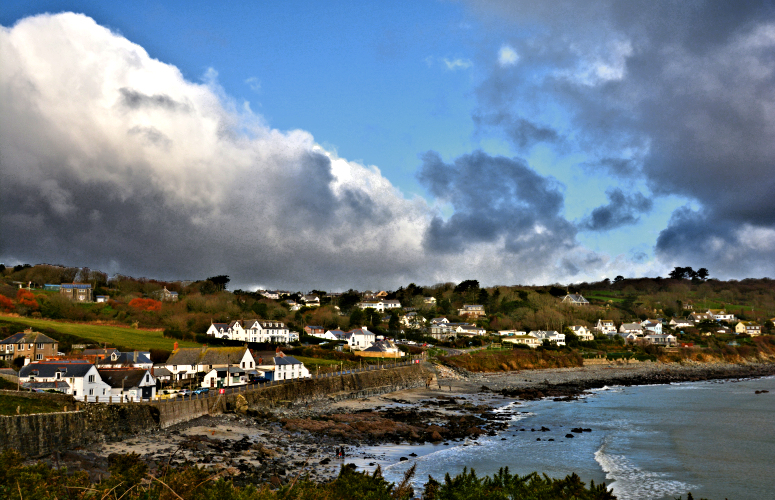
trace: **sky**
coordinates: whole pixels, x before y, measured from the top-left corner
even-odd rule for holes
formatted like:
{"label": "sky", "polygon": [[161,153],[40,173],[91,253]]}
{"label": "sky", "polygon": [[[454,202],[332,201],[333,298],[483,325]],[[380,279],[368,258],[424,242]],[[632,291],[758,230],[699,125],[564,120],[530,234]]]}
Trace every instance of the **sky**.
{"label": "sky", "polygon": [[394,289],[400,286],[477,279],[483,285],[564,284],[622,277],[665,276],[674,266],[706,267],[716,279],[775,276],[775,4],[768,1],[444,1],[418,0],[414,2],[187,2],[7,1],[0,11],[0,262],[84,266],[114,274],[174,280],[229,274],[232,289],[280,288],[298,290]]}

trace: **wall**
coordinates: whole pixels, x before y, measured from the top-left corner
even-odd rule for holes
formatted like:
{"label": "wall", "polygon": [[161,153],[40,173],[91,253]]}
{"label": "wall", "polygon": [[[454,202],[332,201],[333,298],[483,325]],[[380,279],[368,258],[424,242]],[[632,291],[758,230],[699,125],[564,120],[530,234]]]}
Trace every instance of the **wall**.
{"label": "wall", "polygon": [[[294,402],[301,403],[319,400],[336,400],[366,397],[421,386],[432,373],[420,363],[396,368],[368,371],[267,385],[220,397],[216,394],[206,398],[145,403],[104,404],[100,403],[78,403],[80,411],[14,416],[0,416],[0,450],[13,447],[32,459],[55,452],[96,442],[119,440],[139,434],[152,432],[214,412],[233,409],[238,395],[244,396],[252,407],[270,407]],[[13,394],[23,394],[30,397],[58,398],[69,407],[75,406],[71,396],[40,393],[20,393],[4,391]]]}

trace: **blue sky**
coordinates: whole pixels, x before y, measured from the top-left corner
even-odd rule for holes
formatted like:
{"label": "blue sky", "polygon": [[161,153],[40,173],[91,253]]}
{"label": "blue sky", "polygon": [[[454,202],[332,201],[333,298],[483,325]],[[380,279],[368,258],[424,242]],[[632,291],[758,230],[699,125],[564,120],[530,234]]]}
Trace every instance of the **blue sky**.
{"label": "blue sky", "polygon": [[[37,117],[22,132],[3,126],[3,170],[13,173],[5,186],[0,259],[6,262],[51,262],[168,279],[227,273],[240,285],[303,288],[384,287],[476,278],[487,284],[571,282],[617,276],[665,275],[674,265],[704,267],[720,278],[773,275],[775,242],[774,103],[775,14],[769,3],[669,2],[508,2],[420,1],[405,5],[378,2],[244,2],[7,2],[0,13],[5,48],[14,53],[11,75],[3,80],[4,116]],[[19,203],[21,193],[47,201],[44,208]],[[135,235],[114,234],[119,221]],[[142,48],[133,58],[124,57],[128,46]],[[40,68],[66,76],[62,84]],[[49,89],[36,97],[24,88]],[[77,238],[91,244],[70,249]],[[208,127],[217,115],[217,133]]]}

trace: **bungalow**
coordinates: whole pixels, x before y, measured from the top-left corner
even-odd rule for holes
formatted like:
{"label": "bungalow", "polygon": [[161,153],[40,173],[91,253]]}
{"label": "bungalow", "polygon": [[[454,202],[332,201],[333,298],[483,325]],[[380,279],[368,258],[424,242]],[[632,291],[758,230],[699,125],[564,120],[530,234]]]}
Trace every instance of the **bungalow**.
{"label": "bungalow", "polygon": [[156,380],[149,369],[135,368],[97,368],[102,380],[110,386],[109,396],[117,397],[123,401],[129,401],[152,400],[156,394]]}
{"label": "bungalow", "polygon": [[486,316],[485,315],[484,305],[473,304],[464,304],[462,308],[458,310],[458,316],[476,317]]}
{"label": "bungalow", "polygon": [[109,394],[110,386],[102,380],[96,365],[80,360],[71,360],[69,361],[41,361],[28,364],[22,368],[19,374],[19,381],[24,387],[37,388],[39,383],[55,383],[55,385],[66,383],[66,387],[59,388],[55,386],[55,389],[73,396],[77,399],[83,400],[88,397],[91,401],[96,396],[105,396]]}
{"label": "bungalow", "polygon": [[754,322],[750,321],[739,321],[735,327],[735,332],[738,334],[747,334],[751,336],[756,336],[761,335],[761,326]]}
{"label": "bungalow", "polygon": [[580,341],[590,341],[594,340],[594,336],[586,327],[579,325],[573,325],[569,327],[572,332],[577,336]]}
{"label": "bungalow", "polygon": [[455,333],[459,336],[482,336],[486,335],[486,329],[475,325],[467,324],[460,324],[454,329]]}
{"label": "bungalow", "polygon": [[391,309],[396,309],[401,308],[401,303],[397,300],[389,300],[385,299],[377,300],[373,299],[371,300],[365,300],[357,304],[358,307],[363,310],[370,308],[372,308],[379,312],[384,312]]}
{"label": "bungalow", "polygon": [[623,323],[619,329],[619,333],[623,333],[625,334],[630,333],[634,333],[637,335],[641,335],[643,332],[643,326],[639,323]]}
{"label": "bungalow", "polygon": [[662,346],[671,347],[676,345],[677,340],[675,336],[671,334],[662,334],[650,333],[644,336],[644,340],[653,344]]}
{"label": "bungalow", "polygon": [[19,357],[25,358],[25,364],[35,361],[41,361],[58,354],[58,341],[38,332],[34,332],[31,328],[12,335],[0,341],[0,360],[11,361]]}
{"label": "bungalow", "polygon": [[319,297],[315,295],[303,295],[300,300],[305,306],[310,307],[319,307],[321,303]]}
{"label": "bungalow", "polygon": [[437,299],[434,297],[424,297],[423,302],[426,305],[432,306],[436,304],[437,303]]}
{"label": "bungalow", "polygon": [[384,340],[376,342],[369,347],[356,353],[359,356],[376,357],[401,358],[404,354],[391,340]]}
{"label": "bungalow", "polygon": [[532,348],[536,348],[542,344],[542,340],[541,340],[534,336],[530,335],[514,335],[503,339],[502,341],[507,343],[520,344],[526,345]]}
{"label": "bungalow", "polygon": [[734,322],[737,318],[732,314],[727,313],[724,309],[709,309],[706,313],[710,315],[717,321]]}
{"label": "bungalow", "polygon": [[712,315],[708,313],[704,313],[694,312],[690,314],[689,314],[688,318],[696,324],[707,320],[712,320],[714,319]]}
{"label": "bungalow", "polygon": [[694,322],[688,319],[680,319],[672,318],[668,324],[670,328],[674,329],[681,328],[689,328],[695,326]]}
{"label": "bungalow", "polygon": [[599,319],[595,327],[598,332],[608,335],[617,331],[613,320],[607,320]]}
{"label": "bungalow", "polygon": [[585,306],[589,305],[589,301],[582,296],[583,295],[577,294],[572,294],[568,293],[562,300],[562,304],[569,304],[577,306]]}
{"label": "bungalow", "polygon": [[527,331],[507,330],[500,330],[502,331],[498,331],[498,335],[502,337],[510,337],[522,335],[527,335]]}
{"label": "bungalow", "polygon": [[431,324],[434,325],[449,323],[448,319],[444,317],[439,317],[435,318],[432,318],[430,321]]}

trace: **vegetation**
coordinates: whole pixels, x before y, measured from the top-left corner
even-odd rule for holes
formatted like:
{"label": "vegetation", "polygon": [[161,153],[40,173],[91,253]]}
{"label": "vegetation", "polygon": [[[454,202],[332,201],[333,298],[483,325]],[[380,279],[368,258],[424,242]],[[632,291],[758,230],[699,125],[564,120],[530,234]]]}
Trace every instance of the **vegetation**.
{"label": "vegetation", "polygon": [[558,351],[523,349],[513,349],[514,350],[484,351],[478,351],[458,356],[450,357],[439,356],[439,359],[446,364],[471,371],[478,372],[486,372],[507,371],[529,369],[559,368],[579,366],[583,365],[582,356],[577,353],[568,351]]}
{"label": "vegetation", "polygon": [[[386,481],[378,468],[373,474],[358,472],[351,466],[343,466],[338,477],[323,485],[298,477],[286,485],[275,488],[271,484],[239,486],[209,470],[195,466],[171,467],[167,465],[152,470],[135,454],[110,456],[110,476],[96,483],[90,482],[87,472],[56,469],[42,463],[24,465],[20,455],[14,450],[8,450],[0,454],[0,498],[34,498],[40,500],[67,499],[119,498],[126,500],[164,500],[171,499],[202,500],[351,500],[407,500],[414,497],[416,493],[410,482],[415,468],[410,469],[398,485]],[[577,475],[573,474],[563,479],[555,479],[533,473],[526,476],[511,475],[506,468],[493,476],[479,478],[472,469],[454,477],[446,476],[443,483],[430,478],[423,491],[423,498],[431,500],[481,499],[486,500],[527,499],[536,500],[612,500],[616,498],[603,484],[586,486]]]}
{"label": "vegetation", "polygon": [[[34,399],[21,396],[5,395],[0,395],[0,415],[16,415],[18,409],[20,414],[48,413],[55,412],[59,412],[63,411],[63,405],[59,402],[46,399]],[[15,390],[16,386],[14,383],[13,387]]]}

